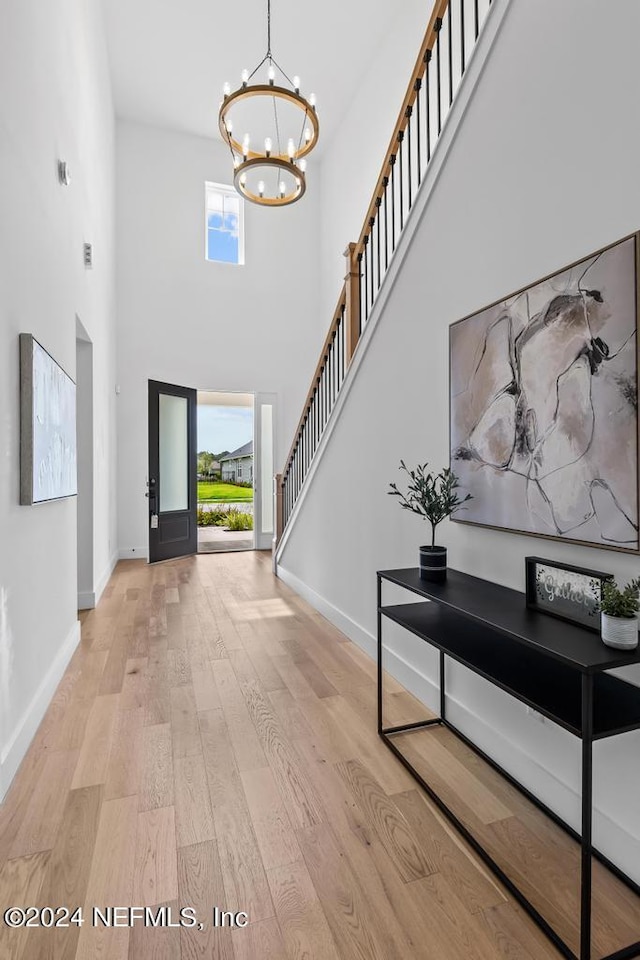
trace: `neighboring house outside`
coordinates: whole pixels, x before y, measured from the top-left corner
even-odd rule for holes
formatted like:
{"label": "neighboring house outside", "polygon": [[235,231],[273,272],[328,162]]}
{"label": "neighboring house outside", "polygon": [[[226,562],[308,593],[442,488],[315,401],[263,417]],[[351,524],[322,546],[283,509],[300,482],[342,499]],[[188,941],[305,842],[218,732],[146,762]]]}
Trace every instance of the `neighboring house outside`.
{"label": "neighboring house outside", "polygon": [[197,480],[206,480],[213,477],[221,472],[221,466],[219,460],[213,460],[209,469],[207,473],[198,473]]}
{"label": "neighboring house outside", "polygon": [[233,481],[253,482],[253,441],[251,441],[220,459],[222,481]]}

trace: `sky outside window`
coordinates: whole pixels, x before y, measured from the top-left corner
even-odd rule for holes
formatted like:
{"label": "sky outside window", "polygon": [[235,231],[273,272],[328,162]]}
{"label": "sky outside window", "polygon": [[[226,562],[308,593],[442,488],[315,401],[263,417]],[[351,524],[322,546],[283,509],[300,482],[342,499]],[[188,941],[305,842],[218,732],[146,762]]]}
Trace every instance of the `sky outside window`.
{"label": "sky outside window", "polygon": [[206,259],[210,261],[237,264],[244,264],[243,212],[242,200],[232,187],[210,183],[206,183]]}

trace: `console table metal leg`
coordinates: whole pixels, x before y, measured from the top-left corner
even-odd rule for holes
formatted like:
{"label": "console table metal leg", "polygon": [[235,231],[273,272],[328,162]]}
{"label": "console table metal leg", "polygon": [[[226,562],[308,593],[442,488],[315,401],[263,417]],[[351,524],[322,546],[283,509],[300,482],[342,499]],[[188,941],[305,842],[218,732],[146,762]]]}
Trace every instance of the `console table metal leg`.
{"label": "console table metal leg", "polygon": [[382,736],[383,728],[383,675],[382,652],[382,616],[381,612],[382,600],[382,581],[380,575],[377,578],[377,680],[377,710],[378,734]]}
{"label": "console table metal leg", "polygon": [[593,675],[583,674],[582,681],[582,815],[581,848],[581,912],[580,935],[580,960],[590,960],[591,954],[592,873],[592,754],[593,732]]}
{"label": "console table metal leg", "polygon": [[444,722],[446,718],[445,713],[445,683],[446,679],[445,654],[441,649],[439,656],[440,665],[439,670],[440,702],[440,719]]}

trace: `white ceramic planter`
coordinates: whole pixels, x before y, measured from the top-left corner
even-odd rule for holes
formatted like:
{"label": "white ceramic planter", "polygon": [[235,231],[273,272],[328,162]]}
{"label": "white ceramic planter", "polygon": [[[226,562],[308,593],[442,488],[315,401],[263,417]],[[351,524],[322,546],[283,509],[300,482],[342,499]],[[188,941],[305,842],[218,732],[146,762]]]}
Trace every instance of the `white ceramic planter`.
{"label": "white ceramic planter", "polygon": [[638,617],[628,618],[615,617],[602,613],[601,616],[601,638],[606,645],[613,648],[630,650],[636,648],[638,644]]}

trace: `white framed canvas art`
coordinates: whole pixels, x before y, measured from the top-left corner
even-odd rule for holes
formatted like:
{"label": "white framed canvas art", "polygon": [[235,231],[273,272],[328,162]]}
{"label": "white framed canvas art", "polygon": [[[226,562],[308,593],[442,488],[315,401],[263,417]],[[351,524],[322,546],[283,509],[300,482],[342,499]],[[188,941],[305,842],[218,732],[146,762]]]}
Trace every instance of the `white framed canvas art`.
{"label": "white framed canvas art", "polygon": [[455,521],[630,552],[639,553],[638,426],[638,235],[632,235],[450,326],[450,434],[451,466],[459,479],[462,492],[474,496]]}
{"label": "white framed canvas art", "polygon": [[20,503],[28,505],[77,496],[76,405],[76,387],[74,381],[31,334],[20,334],[21,432],[21,458]]}

